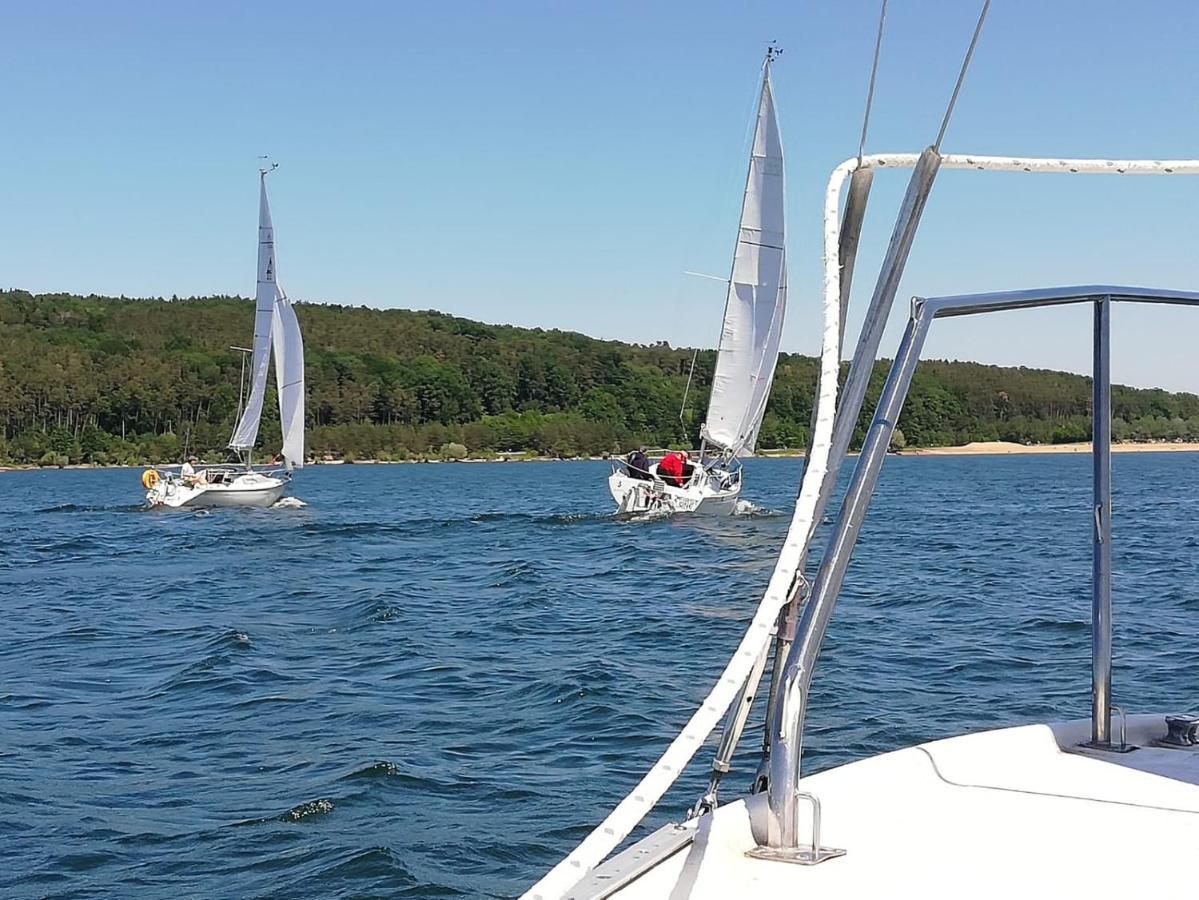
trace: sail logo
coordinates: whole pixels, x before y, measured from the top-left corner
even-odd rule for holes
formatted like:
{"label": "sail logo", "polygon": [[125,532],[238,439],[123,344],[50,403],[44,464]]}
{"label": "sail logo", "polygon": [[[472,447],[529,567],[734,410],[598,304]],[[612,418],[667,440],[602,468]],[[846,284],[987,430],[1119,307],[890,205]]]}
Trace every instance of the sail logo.
{"label": "sail logo", "polygon": [[273,268],[274,262],[273,258],[268,258],[263,280],[269,282],[273,281]]}

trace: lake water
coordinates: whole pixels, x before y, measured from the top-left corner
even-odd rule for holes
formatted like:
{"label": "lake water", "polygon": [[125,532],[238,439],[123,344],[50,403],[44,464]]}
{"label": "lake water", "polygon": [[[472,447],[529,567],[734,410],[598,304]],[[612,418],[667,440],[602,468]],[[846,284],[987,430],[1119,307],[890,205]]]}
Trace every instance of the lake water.
{"label": "lake water", "polygon": [[[0,473],[0,848],[0,895],[7,897],[503,897],[516,895],[573,846],[636,781],[693,710],[735,645],[760,595],[790,514],[801,461],[756,459],[747,465],[747,495],[764,511],[730,520],[621,521],[611,517],[603,463],[323,467],[301,471],[296,484],[305,508],[194,513],[144,511],[136,470]],[[809,770],[964,730],[1087,715],[1089,699],[1090,460],[1086,456],[889,459],[816,674],[805,759]],[[1199,706],[1199,454],[1128,454],[1115,457],[1115,701],[1131,710],[1184,710]],[[677,816],[701,792],[712,750],[708,747],[667,797],[652,825]],[[726,783],[726,796],[743,789],[753,772],[755,731]]]}

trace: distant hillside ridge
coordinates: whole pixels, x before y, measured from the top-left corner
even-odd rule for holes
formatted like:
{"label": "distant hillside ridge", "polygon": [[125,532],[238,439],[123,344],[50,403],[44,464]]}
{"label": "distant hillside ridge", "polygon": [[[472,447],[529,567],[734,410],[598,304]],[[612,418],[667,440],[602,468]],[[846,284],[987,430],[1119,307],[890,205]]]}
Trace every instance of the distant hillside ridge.
{"label": "distant hillside ridge", "polygon": [[[715,360],[715,350],[700,350],[683,420],[679,418],[693,349],[598,340],[578,333],[485,324],[436,312],[302,303],[296,306],[306,346],[308,447],[315,456],[388,459],[477,456],[516,451],[568,456],[623,452],[636,444],[697,446]],[[221,459],[237,412],[241,355],[230,347],[245,345],[252,331],[253,302],[237,297],[142,299],[0,291],[0,463],[171,463],[190,451],[210,459]],[[918,368],[895,440],[901,446],[944,446],[976,441],[1062,443],[1090,438],[1090,380],[1077,374],[929,360]],[[1199,396],[1116,386],[1113,390],[1114,437],[1118,440],[1199,440]],[[809,356],[782,355],[758,443],[763,449],[806,446],[817,367]],[[277,409],[271,399],[264,417],[259,452],[265,457],[278,451]],[[888,364],[879,362],[859,429],[866,426]]]}

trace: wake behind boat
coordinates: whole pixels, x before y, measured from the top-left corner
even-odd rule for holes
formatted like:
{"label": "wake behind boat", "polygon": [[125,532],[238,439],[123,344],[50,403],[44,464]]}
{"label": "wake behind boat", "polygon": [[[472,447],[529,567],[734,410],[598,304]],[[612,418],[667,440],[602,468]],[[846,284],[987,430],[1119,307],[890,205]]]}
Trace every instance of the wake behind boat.
{"label": "wake behind boat", "polygon": [[[142,479],[148,505],[174,508],[267,507],[279,501],[291,483],[293,470],[304,465],[304,355],[302,337],[294,308],[277,280],[273,227],[266,188],[266,176],[272,169],[260,169],[260,210],[255,323],[251,367],[251,390],[228,447],[241,457],[241,465],[194,470],[194,458],[177,474],[162,475],[155,469],[146,470]],[[284,469],[257,472],[252,466],[252,452],[258,436],[272,351],[274,358],[283,445]]]}
{"label": "wake behind boat", "polygon": [[770,47],[764,64],[752,147],[736,245],[727,290],[723,324],[698,463],[684,459],[685,475],[658,471],[669,455],[658,462],[614,466],[607,484],[620,513],[685,512],[726,515],[733,514],[742,486],[741,457],[752,455],[765,412],[777,361],[786,304],[785,222],[784,209],[784,161],[770,75],[771,66],[780,51]]}

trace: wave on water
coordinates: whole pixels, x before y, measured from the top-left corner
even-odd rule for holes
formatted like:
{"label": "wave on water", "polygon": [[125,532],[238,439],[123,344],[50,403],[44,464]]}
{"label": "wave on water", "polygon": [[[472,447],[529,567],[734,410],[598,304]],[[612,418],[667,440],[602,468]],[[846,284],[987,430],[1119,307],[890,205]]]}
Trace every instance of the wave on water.
{"label": "wave on water", "polygon": [[674,511],[667,508],[660,507],[640,512],[615,514],[616,518],[629,522],[653,522],[668,519],[676,514]]}
{"label": "wave on water", "polygon": [[682,609],[690,614],[701,617],[739,621],[745,621],[747,617],[747,612],[744,606],[727,607],[699,604],[683,604]]}
{"label": "wave on water", "polygon": [[739,499],[736,504],[732,515],[740,517],[772,517],[780,514],[775,511],[755,504],[751,501],[744,499]]}
{"label": "wave on water", "polygon": [[329,814],[334,810],[334,802],[327,798],[319,798],[296,805],[282,814],[257,817],[238,821],[231,824],[235,827],[261,825],[273,822],[280,822],[291,823]]}
{"label": "wave on water", "polygon": [[382,536],[391,535],[422,538],[432,531],[452,530],[466,526],[521,524],[536,526],[567,526],[601,522],[612,519],[615,515],[606,513],[550,514],[486,512],[470,516],[452,517],[421,517],[396,521],[353,521],[338,523],[327,523],[310,528],[310,533],[319,533],[323,538]]}
{"label": "wave on water", "polygon": [[385,760],[381,760],[370,764],[342,776],[342,780],[357,780],[362,779],[371,780],[401,775],[401,769],[396,763]]}
{"label": "wave on water", "polygon": [[297,805],[277,818],[285,822],[298,822],[311,817],[329,814],[334,810],[334,802],[326,798],[320,798]]}
{"label": "wave on water", "polygon": [[487,586],[493,588],[505,587],[517,584],[525,584],[538,578],[541,573],[536,561],[526,560],[516,560],[503,567],[495,578]]}
{"label": "wave on water", "polygon": [[[388,847],[376,847],[355,851],[352,855],[321,870],[318,877],[332,885],[343,883],[353,883],[356,895],[361,888],[363,879],[378,879],[381,883],[380,895],[394,894],[397,887],[402,888],[402,896],[433,896],[433,886],[425,887],[416,876],[404,866],[400,857]],[[465,896],[462,892],[445,886],[436,886],[441,888],[435,895],[444,897]],[[371,890],[370,895],[375,896],[375,892]]]}
{"label": "wave on water", "polygon": [[[141,515],[127,472],[6,480],[0,488],[0,583],[6,585],[0,711],[7,723],[0,749],[0,805],[30,811],[5,845],[0,895],[124,897],[132,891],[188,896],[477,898],[517,896],[576,845],[594,808],[602,814],[665,746],[738,642],[765,586],[795,500],[795,463],[747,459],[754,487],[732,516],[617,515],[593,463],[470,469],[456,466],[332,468],[304,477],[308,508],[193,511]],[[1086,714],[1090,559],[1089,469],[1071,457],[1027,456],[997,464],[982,457],[895,465],[879,485],[819,666],[807,743],[815,770],[946,734]],[[1193,699],[1199,664],[1188,650],[1199,608],[1196,507],[1168,503],[1180,485],[1199,481],[1199,454],[1125,454],[1115,463],[1125,499],[1112,567],[1135,594],[1116,617],[1122,703],[1144,709],[1177,708]],[[658,824],[703,793],[708,774],[697,759],[654,814]],[[737,785],[752,779],[764,705],[758,701],[733,767]],[[69,852],[104,862],[87,871],[53,863]],[[861,713],[876,707],[884,689],[888,727]],[[1044,503],[1012,504],[1012,494],[1047,498]]]}
{"label": "wave on water", "polygon": [[295,509],[304,508],[309,505],[297,497],[286,496],[281,498],[273,504],[271,508],[278,509]]}
{"label": "wave on water", "polygon": [[586,513],[541,515],[525,513],[486,513],[477,515],[465,520],[446,520],[444,524],[459,524],[466,522],[473,524],[482,524],[494,522],[517,521],[523,521],[533,524],[567,525],[607,520],[613,516],[609,514],[596,514]]}
{"label": "wave on water", "polygon": [[131,504],[100,506],[85,505],[72,503],[66,503],[36,510],[39,514],[62,513],[75,513],[79,512],[90,513],[129,512],[140,512],[149,508],[144,504]]}

